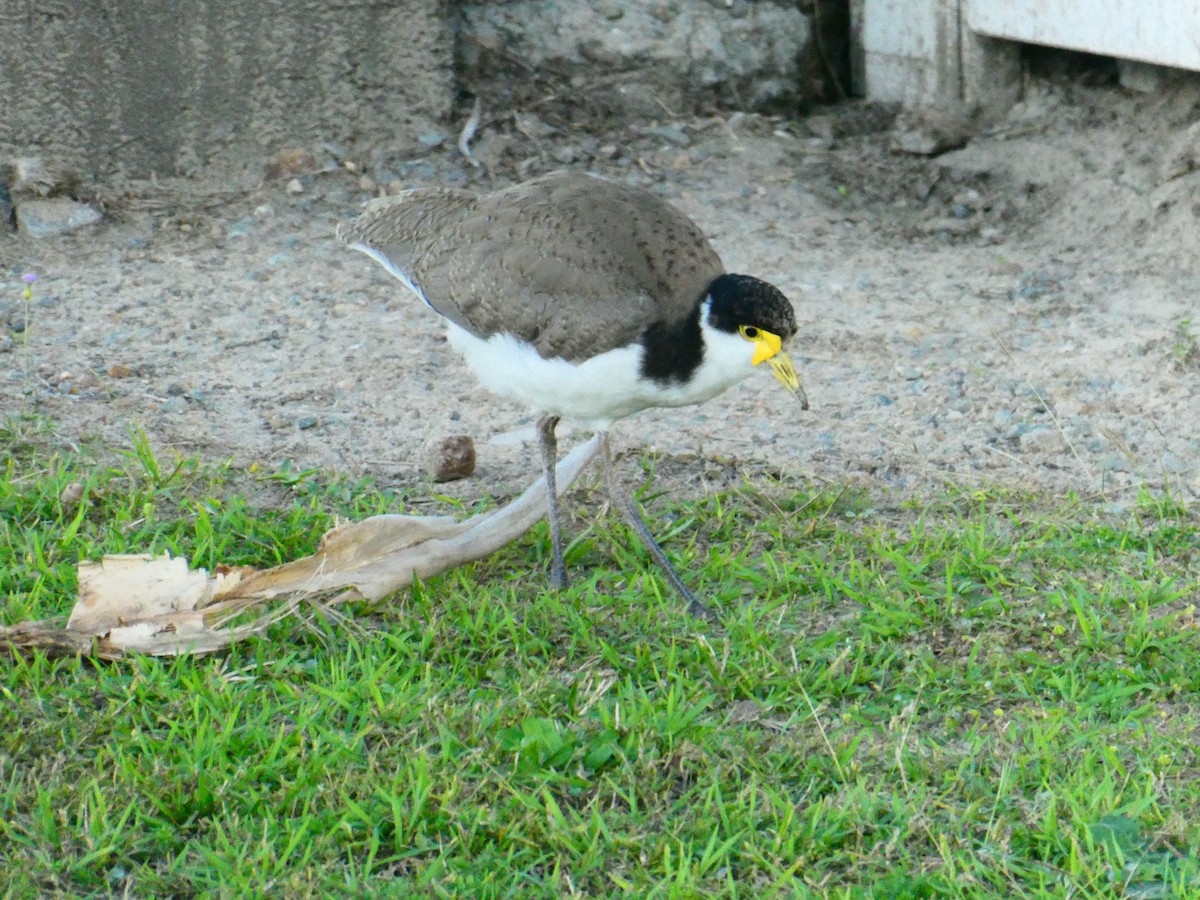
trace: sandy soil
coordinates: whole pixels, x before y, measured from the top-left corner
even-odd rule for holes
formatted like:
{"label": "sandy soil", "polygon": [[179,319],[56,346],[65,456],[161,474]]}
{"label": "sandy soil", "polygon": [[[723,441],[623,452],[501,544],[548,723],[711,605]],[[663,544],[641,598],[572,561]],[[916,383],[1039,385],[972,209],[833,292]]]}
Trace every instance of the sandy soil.
{"label": "sandy soil", "polygon": [[[1200,319],[1197,315],[1200,178],[1200,88],[1182,81],[1159,98],[1050,78],[1030,83],[1025,102],[963,149],[931,160],[889,152],[889,117],[863,104],[848,104],[795,123],[753,117],[665,123],[662,128],[636,133],[582,134],[500,115],[475,140],[480,169],[463,161],[450,134],[439,147],[378,144],[346,153],[361,174],[394,173],[405,185],[450,184],[485,189],[568,164],[654,188],[693,216],[709,234],[730,270],[752,273],[777,283],[796,305],[803,330],[794,353],[813,405],[803,413],[766,372],[705,406],[643,414],[618,426],[618,442],[842,482],[850,478],[902,496],[948,483],[1029,485],[1126,503],[1144,483],[1194,498],[1200,493]],[[529,414],[482,393],[447,346],[437,320],[370,261],[337,245],[332,229],[372,195],[372,186],[322,152],[327,171],[265,181],[257,160],[250,175],[221,181],[125,185],[110,195],[108,220],[99,227],[55,240],[0,239],[0,321],[21,322],[20,273],[40,274],[27,335],[0,340],[0,411],[49,417],[64,440],[127,445],[130,427],[142,427],[157,448],[275,469],[284,461],[374,477],[385,485],[421,482],[420,449],[431,437],[472,434],[480,455],[475,478],[436,490],[466,497],[514,492],[531,480],[536,456]]]}

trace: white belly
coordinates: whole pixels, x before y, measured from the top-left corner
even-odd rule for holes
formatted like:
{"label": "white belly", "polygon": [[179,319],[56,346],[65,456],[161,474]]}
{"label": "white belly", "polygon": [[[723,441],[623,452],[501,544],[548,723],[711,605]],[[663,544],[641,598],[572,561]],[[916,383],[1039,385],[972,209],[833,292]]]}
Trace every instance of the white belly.
{"label": "white belly", "polygon": [[484,340],[450,323],[449,340],[484,387],[497,394],[520,401],[538,413],[557,416],[599,430],[607,429],[613,421],[651,407],[674,407],[704,402],[740,381],[752,371],[750,343],[735,335],[726,335],[705,327],[706,354],[689,383],[663,385],[640,377],[642,348],[638,346],[609,351],[577,364],[560,359],[545,359],[531,346],[503,333]]}

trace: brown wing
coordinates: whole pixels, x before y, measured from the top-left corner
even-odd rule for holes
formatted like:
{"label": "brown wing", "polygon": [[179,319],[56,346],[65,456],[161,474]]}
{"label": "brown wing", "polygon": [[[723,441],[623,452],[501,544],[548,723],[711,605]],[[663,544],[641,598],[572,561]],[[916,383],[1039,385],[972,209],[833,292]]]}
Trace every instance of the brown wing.
{"label": "brown wing", "polygon": [[673,322],[688,315],[712,279],[724,271],[718,257],[692,220],[654,195],[585,175],[552,175],[474,199],[459,191],[412,191],[378,203],[362,217],[371,221],[339,231],[344,241],[367,243],[409,276],[439,313],[480,337],[504,331],[534,344],[541,356],[575,360],[634,341],[654,321]]}

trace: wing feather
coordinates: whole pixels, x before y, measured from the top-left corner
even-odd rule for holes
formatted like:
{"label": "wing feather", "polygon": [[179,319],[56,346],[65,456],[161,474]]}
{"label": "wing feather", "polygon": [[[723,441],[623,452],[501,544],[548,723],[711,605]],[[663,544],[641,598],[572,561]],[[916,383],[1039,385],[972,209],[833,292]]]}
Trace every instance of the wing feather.
{"label": "wing feather", "polygon": [[689,315],[711,281],[723,272],[721,262],[697,226],[685,215],[652,194],[584,175],[552,175],[479,197],[460,191],[421,188],[371,203],[361,217],[339,229],[339,238],[393,264],[433,308],[456,324],[483,338],[502,331],[533,344],[543,357],[576,360],[632,342],[655,322],[672,323]]}

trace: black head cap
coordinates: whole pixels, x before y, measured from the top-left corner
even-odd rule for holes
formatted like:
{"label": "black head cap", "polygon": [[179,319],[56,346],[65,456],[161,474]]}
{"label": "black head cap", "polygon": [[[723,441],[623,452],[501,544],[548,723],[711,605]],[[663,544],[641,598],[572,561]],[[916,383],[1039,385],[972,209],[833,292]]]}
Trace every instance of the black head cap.
{"label": "black head cap", "polygon": [[724,274],[715,279],[709,286],[708,295],[711,299],[708,320],[714,328],[736,334],[740,326],[751,326],[776,334],[785,342],[796,333],[797,327],[792,306],[784,294],[771,284],[751,276],[735,274]]}

